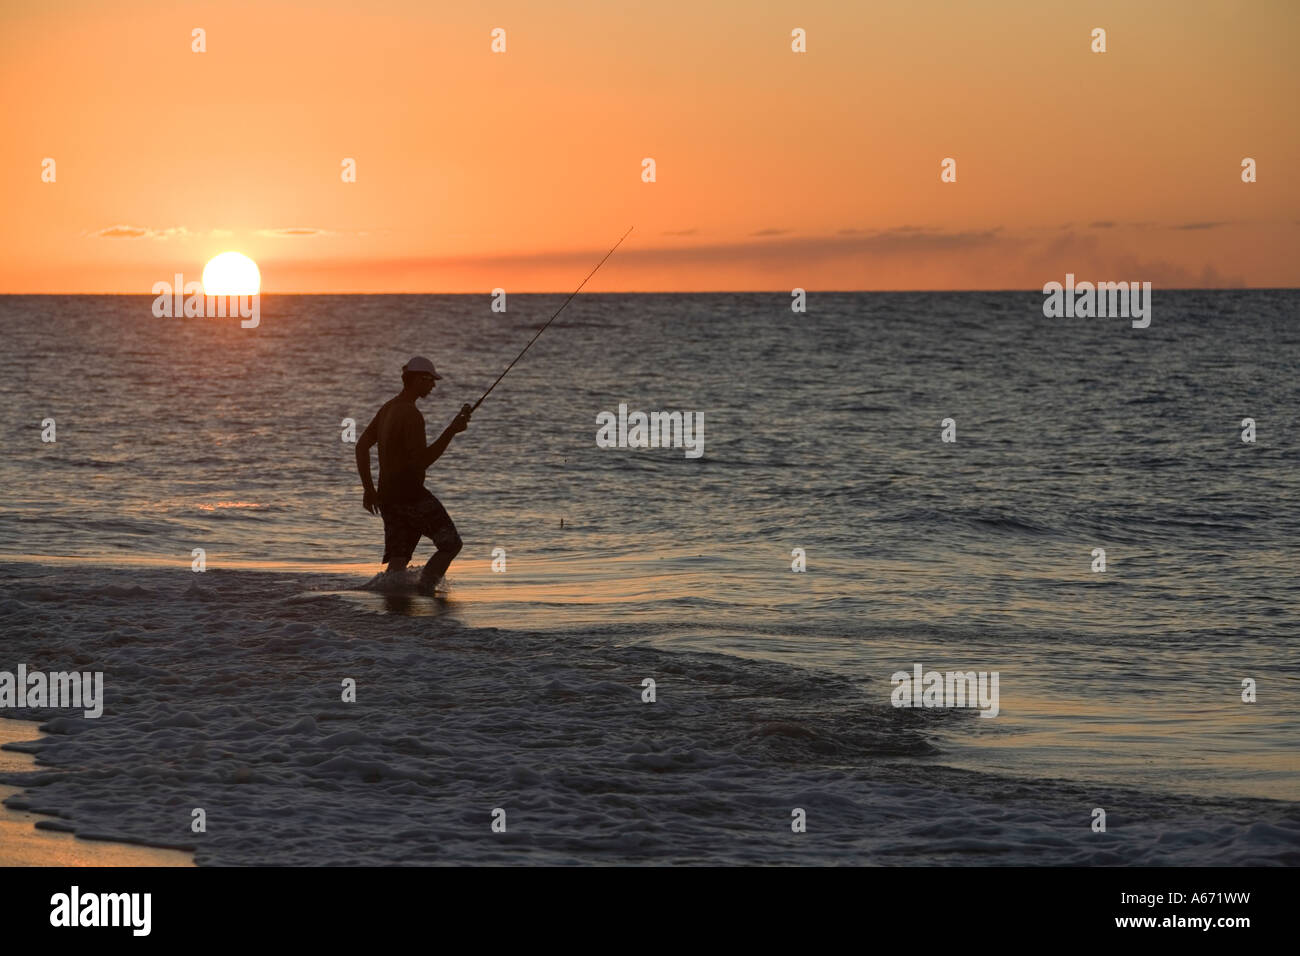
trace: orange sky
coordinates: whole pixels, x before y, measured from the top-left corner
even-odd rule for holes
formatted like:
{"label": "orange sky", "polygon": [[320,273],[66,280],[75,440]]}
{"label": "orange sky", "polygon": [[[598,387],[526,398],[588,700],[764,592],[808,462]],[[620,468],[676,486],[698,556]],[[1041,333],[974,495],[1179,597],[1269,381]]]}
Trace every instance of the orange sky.
{"label": "orange sky", "polygon": [[[219,3],[137,0],[0,1],[0,192],[7,226],[0,237],[0,292],[137,292],[179,273],[197,280],[208,257],[235,248],[259,262],[265,292],[569,291],[630,224],[637,228],[588,290],[1036,288],[1071,271],[1087,279],[1150,281],[1157,286],[1300,286],[1299,2],[1289,0],[841,2],[566,0],[448,4],[416,0],[225,0]],[[940,183],[940,159],[957,159],[957,183]],[[1090,30],[1105,27],[1109,52],[1090,52]],[[1257,159],[1258,183],[1241,183],[1240,161]],[[491,28],[507,30],[507,53],[490,52]],[[807,30],[808,53],[790,52],[792,28]],[[207,53],[190,52],[192,28],[207,30]],[[341,182],[342,158],[357,159],[358,182]],[[641,159],[656,159],[658,182],[641,182]],[[56,159],[57,182],[41,182],[43,158]]]}

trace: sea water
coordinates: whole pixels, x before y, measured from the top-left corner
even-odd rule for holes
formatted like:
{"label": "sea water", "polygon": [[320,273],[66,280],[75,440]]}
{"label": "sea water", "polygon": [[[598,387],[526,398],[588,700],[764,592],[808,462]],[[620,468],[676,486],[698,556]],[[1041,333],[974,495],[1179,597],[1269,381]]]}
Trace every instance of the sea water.
{"label": "sea water", "polygon": [[[779,817],[821,793],[845,821],[901,811],[878,787],[940,779],[935,816],[959,821],[986,789],[990,807],[1017,780],[1056,827],[1062,787],[1075,787],[1084,822],[1107,788],[1134,787],[1153,808],[1186,797],[1189,861],[1286,852],[1300,771],[1293,742],[1300,706],[1296,674],[1300,295],[1289,291],[1156,291],[1149,328],[1118,319],[1044,317],[1039,292],[813,294],[801,315],[778,293],[579,296],[499,385],[426,478],[465,540],[443,602],[355,592],[380,569],[382,522],[363,511],[347,420],[356,434],[400,387],[399,368],[412,353],[431,356],[444,378],[422,405],[429,439],[490,384],[564,297],[512,295],[508,313],[492,313],[488,296],[264,296],[257,329],[226,319],[155,319],[148,297],[0,297],[0,385],[6,437],[0,522],[0,639],[31,668],[105,670],[105,713],[88,744],[67,729],[63,758],[116,774],[124,798],[140,790],[140,761],[185,791],[234,760],[276,805],[324,764],[357,784],[411,788],[412,805],[460,808],[470,774],[503,795],[528,793],[551,824],[548,860],[596,854],[582,825],[556,829],[565,792],[621,833],[615,853],[656,855],[754,798]],[[915,668],[1000,674],[999,713],[892,708],[890,676]],[[600,413],[623,406],[707,417],[705,454],[597,442]],[[1219,853],[1195,854],[1206,799],[1245,813]],[[384,716],[339,710],[336,676],[361,667]],[[594,797],[615,775],[652,835],[633,838],[614,805]],[[654,787],[672,779],[701,800],[692,812],[655,806]],[[888,827],[861,835],[834,844],[847,854],[880,852]],[[724,811],[707,803],[721,780],[754,780]],[[517,727],[460,759],[493,714]],[[266,844],[273,859],[313,860],[306,827],[300,843]],[[79,801],[71,781],[37,790],[67,809]],[[144,839],[151,824],[107,813],[116,830]],[[352,798],[327,806],[320,819],[348,819]],[[1289,801],[1265,818],[1249,798]],[[642,703],[643,679],[657,679],[657,701]],[[296,753],[321,759],[287,774]],[[923,845],[890,859],[926,859]]]}

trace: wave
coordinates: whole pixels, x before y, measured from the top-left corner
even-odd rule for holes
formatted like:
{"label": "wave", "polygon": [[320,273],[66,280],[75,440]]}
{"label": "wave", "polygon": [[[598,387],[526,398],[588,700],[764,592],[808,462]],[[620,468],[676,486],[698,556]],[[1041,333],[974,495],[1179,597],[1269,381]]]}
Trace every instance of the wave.
{"label": "wave", "polygon": [[[0,606],[8,656],[40,666],[69,662],[105,671],[105,714],[97,722],[51,710],[23,712],[46,720],[39,773],[3,776],[25,789],[22,807],[57,815],[75,831],[151,843],[193,845],[200,865],[634,862],[786,863],[885,860],[896,863],[1259,864],[1297,862],[1300,808],[1274,801],[1179,796],[1106,786],[1108,804],[1124,808],[1124,837],[1080,839],[1079,807],[1094,805],[1097,786],[963,771],[944,766],[943,735],[971,715],[895,708],[867,697],[856,680],[794,664],[610,641],[596,633],[467,628],[448,616],[417,618],[365,614],[347,603],[298,600],[310,576],[242,573],[193,577],[182,571],[104,572],[80,583],[76,610],[12,600]],[[7,569],[6,590],[72,591],[64,571]],[[825,837],[816,841],[785,840],[792,807],[802,807]],[[226,823],[204,834],[190,834],[188,809],[193,804]],[[506,808],[512,841],[487,840],[493,807]],[[345,681],[355,681],[356,704],[344,698]]]}

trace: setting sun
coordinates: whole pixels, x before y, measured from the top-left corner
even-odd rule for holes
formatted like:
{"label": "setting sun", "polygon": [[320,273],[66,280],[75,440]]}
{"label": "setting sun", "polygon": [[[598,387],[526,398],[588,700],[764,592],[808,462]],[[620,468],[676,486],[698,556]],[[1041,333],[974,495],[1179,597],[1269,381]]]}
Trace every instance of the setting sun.
{"label": "setting sun", "polygon": [[260,285],[260,273],[254,261],[238,252],[231,251],[222,253],[214,257],[208,262],[203,271],[202,281],[205,296],[255,295],[259,293]]}

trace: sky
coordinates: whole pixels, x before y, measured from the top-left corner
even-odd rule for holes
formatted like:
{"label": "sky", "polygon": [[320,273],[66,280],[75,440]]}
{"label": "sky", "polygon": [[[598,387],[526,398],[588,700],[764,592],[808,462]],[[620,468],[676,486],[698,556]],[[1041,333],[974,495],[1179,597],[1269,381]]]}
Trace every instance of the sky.
{"label": "sky", "polygon": [[[569,292],[630,225],[635,231],[586,288],[591,291],[1036,289],[1051,280],[1150,281],[1156,287],[1292,287],[1300,285],[1300,56],[1300,1],[964,0],[866,3],[825,0],[655,0],[440,3],[423,0],[226,0],[220,3],[149,0],[0,0],[0,192],[6,223],[0,239],[0,293],[150,293],[155,282],[198,278],[211,256],[235,249],[259,263],[265,292]],[[1242,159],[1255,159],[1257,182],[1242,183]],[[956,182],[940,181],[943,159],[956,160]],[[791,51],[793,29],[806,30],[806,53]],[[492,29],[505,30],[505,53],[492,52]],[[1092,52],[1096,27],[1106,29],[1106,53]],[[192,52],[194,28],[205,30],[206,53]],[[356,182],[343,182],[343,160],[355,160]],[[655,160],[655,182],[643,182],[644,158]]]}

